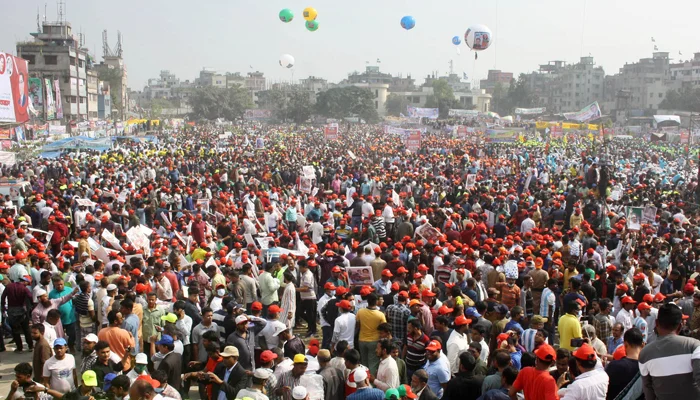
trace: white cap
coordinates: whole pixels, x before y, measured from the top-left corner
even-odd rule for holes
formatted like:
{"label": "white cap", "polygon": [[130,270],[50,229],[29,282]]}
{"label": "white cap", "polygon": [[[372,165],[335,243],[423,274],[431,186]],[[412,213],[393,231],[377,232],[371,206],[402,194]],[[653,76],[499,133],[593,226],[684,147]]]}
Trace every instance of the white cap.
{"label": "white cap", "polygon": [[135,356],[135,360],[136,364],[148,364],[148,362],[147,355],[144,353],[139,353]]}
{"label": "white cap", "polygon": [[84,337],[84,341],[85,340],[89,342],[96,343],[99,341],[98,336],[92,333],[90,333]]}
{"label": "white cap", "polygon": [[352,373],[352,377],[353,376],[352,382],[362,382],[366,380],[368,376],[366,371],[364,367],[358,367],[360,368],[356,368]]}
{"label": "white cap", "polygon": [[302,386],[297,386],[293,388],[292,393],[292,398],[296,400],[303,400],[307,398],[308,393],[306,388]]}
{"label": "white cap", "polygon": [[89,257],[90,255],[89,253],[85,252],[84,252],[80,255],[84,257]]}
{"label": "white cap", "polygon": [[236,325],[240,324],[244,322],[248,322],[249,320],[249,318],[245,315],[240,315],[235,318],[235,323]]}
{"label": "white cap", "polygon": [[260,379],[269,379],[270,375],[270,373],[266,370],[262,368],[259,368],[254,371],[254,377]]}
{"label": "white cap", "polygon": [[106,289],[108,292],[114,290],[118,289],[116,288],[118,287],[114,284],[110,284],[108,285],[107,285]]}
{"label": "white cap", "polygon": [[36,293],[36,296],[37,298],[47,294],[47,291],[43,289],[38,289]]}

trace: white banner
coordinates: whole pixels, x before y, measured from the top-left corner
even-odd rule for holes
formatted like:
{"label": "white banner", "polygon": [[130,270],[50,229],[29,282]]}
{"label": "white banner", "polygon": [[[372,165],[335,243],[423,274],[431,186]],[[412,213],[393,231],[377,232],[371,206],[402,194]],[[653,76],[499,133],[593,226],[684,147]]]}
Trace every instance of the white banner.
{"label": "white banner", "polygon": [[453,109],[449,109],[448,114],[449,116],[464,117],[477,117],[479,113],[477,110],[471,110]]}
{"label": "white banner", "polygon": [[408,106],[407,111],[409,117],[416,118],[416,117],[432,119],[437,119],[439,115],[439,108],[420,108]]}
{"label": "white banner", "polygon": [[542,107],[540,108],[515,108],[515,114],[526,115],[540,114],[545,112],[546,108]]}
{"label": "white banner", "polygon": [[564,117],[568,120],[574,120],[579,122],[583,122],[599,118],[602,116],[601,111],[597,101],[590,104],[579,111],[576,112],[564,113]]}
{"label": "white banner", "polygon": [[8,166],[12,166],[16,164],[16,153],[10,152],[0,151],[0,164],[2,164]]}

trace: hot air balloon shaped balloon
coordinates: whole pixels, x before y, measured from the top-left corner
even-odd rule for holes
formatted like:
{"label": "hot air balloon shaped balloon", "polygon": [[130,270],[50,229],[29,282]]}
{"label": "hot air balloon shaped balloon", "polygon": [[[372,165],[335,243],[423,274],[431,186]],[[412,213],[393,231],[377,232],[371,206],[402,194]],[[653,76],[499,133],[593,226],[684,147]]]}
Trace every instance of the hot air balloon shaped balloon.
{"label": "hot air balloon shaped balloon", "polygon": [[293,56],[288,54],[284,54],[280,57],[279,62],[280,66],[284,68],[291,68],[294,66],[295,60]]}

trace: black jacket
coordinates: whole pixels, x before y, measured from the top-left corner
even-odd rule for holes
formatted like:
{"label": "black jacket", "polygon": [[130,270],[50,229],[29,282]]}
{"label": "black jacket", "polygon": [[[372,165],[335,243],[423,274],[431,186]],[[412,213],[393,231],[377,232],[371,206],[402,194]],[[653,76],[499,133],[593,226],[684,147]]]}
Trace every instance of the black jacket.
{"label": "black jacket", "polygon": [[182,356],[174,351],[166,355],[166,357],[159,363],[158,370],[165,371],[168,377],[168,384],[174,388],[179,392],[181,388],[181,382]]}
{"label": "black jacket", "polygon": [[418,399],[419,400],[438,400],[438,397],[432,391],[429,386],[426,385],[424,389]]}
{"label": "black jacket", "polygon": [[[230,374],[228,380],[224,381],[221,385],[213,384],[212,397],[214,399],[218,399],[220,391],[226,393],[226,398],[231,399],[235,398],[238,391],[247,387],[248,379],[245,369],[238,363],[237,363]],[[218,376],[222,381],[224,380],[227,368],[223,362],[217,365],[214,370],[214,374]]]}

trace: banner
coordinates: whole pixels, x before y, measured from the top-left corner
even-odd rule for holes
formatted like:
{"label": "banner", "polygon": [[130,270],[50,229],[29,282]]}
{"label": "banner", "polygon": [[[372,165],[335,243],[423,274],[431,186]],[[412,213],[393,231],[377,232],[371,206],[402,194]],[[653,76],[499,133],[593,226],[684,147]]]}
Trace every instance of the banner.
{"label": "banner", "polygon": [[12,128],[0,128],[0,139],[10,139],[14,131]]}
{"label": "banner", "polygon": [[324,131],[325,139],[328,140],[337,140],[339,137],[339,127],[337,123],[330,123],[332,124],[328,124],[324,127]]}
{"label": "banner", "polygon": [[37,112],[43,113],[44,99],[43,87],[41,78],[29,78],[29,93],[34,107]]}
{"label": "banner", "polygon": [[413,151],[418,151],[421,146],[421,130],[409,130],[405,138],[405,145],[408,150]]}
{"label": "banner", "polygon": [[62,98],[60,88],[59,81],[57,78],[55,81],[54,79],[55,97],[55,102],[56,118],[58,119],[63,119]]}
{"label": "banner", "polygon": [[459,138],[466,138],[467,136],[468,128],[465,126],[461,125],[456,127],[456,136]]}
{"label": "banner", "polygon": [[544,113],[547,109],[543,107],[540,108],[515,108],[515,114],[524,115],[531,115]]}
{"label": "banner", "polygon": [[416,118],[416,117],[420,118],[437,119],[439,115],[439,108],[418,108],[410,106],[407,108],[408,116],[411,117]]}
{"label": "banner", "polygon": [[49,129],[48,130],[49,134],[54,135],[65,134],[66,132],[66,127],[62,125],[49,125]]}
{"label": "banner", "polygon": [[244,114],[244,118],[250,120],[255,120],[270,119],[272,116],[272,112],[271,110],[259,109],[247,109]]}
{"label": "banner", "polygon": [[55,114],[55,105],[54,100],[51,79],[46,79],[44,80],[46,92],[45,111],[46,120],[50,120],[55,119],[56,115]]}
{"label": "banner", "polygon": [[16,153],[12,152],[10,152],[0,151],[0,164],[3,165],[10,167],[16,164]]}
{"label": "banner", "polygon": [[449,116],[462,117],[477,117],[479,113],[477,110],[473,110],[453,109],[449,109],[448,114]]}
{"label": "banner", "polygon": [[518,135],[516,131],[512,130],[508,130],[488,129],[485,136],[485,141],[488,143],[511,143],[515,142]]}
{"label": "banner", "polygon": [[23,123],[29,120],[29,111],[28,111],[30,100],[29,96],[28,73],[27,61],[5,53],[0,53],[0,122]]}
{"label": "banner", "polygon": [[599,106],[597,101],[590,104],[577,112],[563,113],[564,117],[569,120],[574,120],[579,122],[583,122],[594,119],[600,118],[602,114]]}

